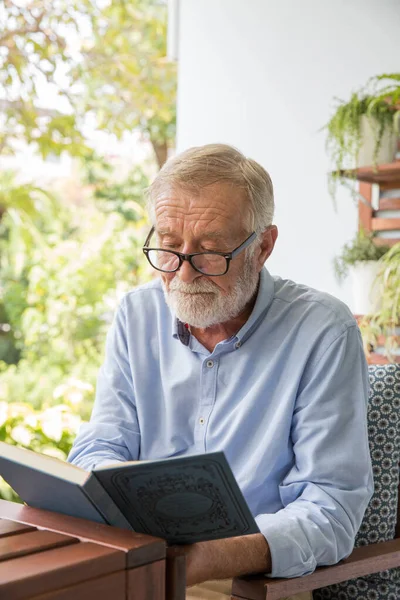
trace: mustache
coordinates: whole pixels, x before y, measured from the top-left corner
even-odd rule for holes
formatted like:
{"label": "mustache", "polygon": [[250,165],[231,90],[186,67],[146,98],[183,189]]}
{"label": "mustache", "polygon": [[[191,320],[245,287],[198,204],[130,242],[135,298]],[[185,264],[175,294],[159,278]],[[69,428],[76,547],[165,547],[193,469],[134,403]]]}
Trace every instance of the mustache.
{"label": "mustache", "polygon": [[177,278],[174,278],[169,284],[169,292],[180,292],[188,294],[207,293],[217,294],[216,285],[212,282],[207,280],[201,281],[195,281],[189,284],[181,281]]}

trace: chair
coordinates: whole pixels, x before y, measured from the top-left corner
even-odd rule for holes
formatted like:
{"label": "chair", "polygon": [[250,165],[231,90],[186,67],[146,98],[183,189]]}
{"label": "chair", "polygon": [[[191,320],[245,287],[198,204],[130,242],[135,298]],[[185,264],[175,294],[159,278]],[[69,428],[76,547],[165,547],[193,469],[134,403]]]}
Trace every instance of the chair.
{"label": "chair", "polygon": [[348,558],[333,566],[318,568],[313,574],[298,578],[288,579],[273,579],[258,575],[233,579],[232,600],[277,600],[300,592],[313,591],[313,600],[398,600],[400,596],[400,529],[399,486],[400,424],[400,364],[369,365],[370,390],[368,412],[368,431],[374,477],[375,490],[366,511],[355,541],[355,548]]}

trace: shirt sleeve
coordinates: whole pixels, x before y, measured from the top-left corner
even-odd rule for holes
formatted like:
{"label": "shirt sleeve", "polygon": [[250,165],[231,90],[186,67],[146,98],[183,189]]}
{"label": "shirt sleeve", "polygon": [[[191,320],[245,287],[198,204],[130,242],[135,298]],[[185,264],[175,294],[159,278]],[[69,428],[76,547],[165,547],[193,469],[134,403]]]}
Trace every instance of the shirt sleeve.
{"label": "shirt sleeve", "polygon": [[283,508],[274,514],[261,514],[256,517],[257,524],[269,544],[272,561],[271,577],[295,577],[311,573],[317,566],[334,564],[349,555],[353,549],[354,539],[373,491],[373,484],[367,430],[368,372],[358,326],[349,327],[335,338],[322,353],[311,359],[303,374],[294,410],[291,433],[294,455],[294,464],[279,486]]}
{"label": "shirt sleeve", "polygon": [[91,470],[97,466],[138,459],[140,443],[140,433],[137,416],[131,370],[129,360],[126,336],[126,319],[124,309],[124,301],[122,301],[107,336],[105,360],[99,371],[97,382],[95,403],[89,423],[83,424],[80,429],[70,453],[68,457],[68,461],[86,470]]}

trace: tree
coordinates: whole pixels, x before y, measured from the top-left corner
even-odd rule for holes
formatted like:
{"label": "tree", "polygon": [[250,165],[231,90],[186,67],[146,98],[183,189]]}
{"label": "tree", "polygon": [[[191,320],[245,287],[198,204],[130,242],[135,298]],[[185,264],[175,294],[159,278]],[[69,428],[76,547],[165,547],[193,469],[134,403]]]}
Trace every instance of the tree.
{"label": "tree", "polygon": [[[44,158],[50,153],[58,155],[64,151],[81,158],[87,165],[94,153],[85,140],[84,131],[87,112],[93,112],[99,127],[120,137],[127,131],[138,129],[152,142],[158,167],[167,159],[168,148],[174,141],[176,80],[175,66],[166,60],[166,6],[164,1],[144,0],[53,0],[4,0],[0,5],[0,155],[14,152],[19,142],[34,145]],[[29,278],[24,271],[36,246],[53,246],[54,240],[50,242],[48,223],[61,224],[61,209],[52,207],[52,197],[34,186],[20,182],[3,172],[0,177],[0,330],[0,358],[6,355],[13,361],[16,355],[8,347],[14,331],[7,330],[4,336],[4,326],[16,329],[25,306],[24,299]],[[107,202],[108,209],[118,212],[125,220],[137,220],[137,201],[145,183],[143,175],[137,168],[125,182],[95,182],[95,197]],[[56,92],[63,110],[43,107],[43,85]],[[7,343],[3,353],[1,343],[6,338]]]}
{"label": "tree", "polygon": [[[65,149],[73,156],[80,155],[85,148],[84,139],[80,129],[81,123],[81,115],[74,113],[68,98],[68,75],[75,66],[76,58],[69,48],[68,39],[81,36],[83,24],[87,26],[94,17],[95,6],[88,0],[30,0],[18,3],[11,0],[4,0],[0,7],[0,71],[0,112],[1,119],[0,142],[0,153],[13,153],[16,142],[34,143],[41,155],[45,156],[51,152],[58,155]],[[64,113],[57,110],[47,109],[40,106],[40,88],[44,83],[49,84],[69,110]],[[64,83],[60,83],[60,72],[65,72]]]}
{"label": "tree", "polygon": [[135,0],[128,2],[121,0],[109,3],[98,16],[94,17],[93,36],[81,49],[83,59],[74,73],[74,80],[83,87],[83,98],[82,105],[85,111],[94,111],[99,127],[120,136],[126,131],[139,129],[152,144],[158,165],[162,166],[167,158],[168,148],[173,143],[175,135],[176,73],[176,65],[166,60],[166,2],[150,0]]}
{"label": "tree", "polygon": [[[168,147],[174,140],[176,80],[175,66],[166,60],[166,2],[150,0],[114,0],[107,3],[88,0],[26,0],[19,2],[5,0],[0,8],[0,43],[0,106],[1,116],[0,153],[12,152],[16,139],[35,144],[43,157],[50,153],[60,154],[64,149],[74,156],[86,155],[87,149],[83,132],[88,110],[95,115],[98,127],[120,136],[126,131],[138,129],[151,141],[159,167],[166,160]],[[41,87],[45,82],[56,91],[65,111],[40,107]]]}
{"label": "tree", "polygon": [[[80,158],[83,169],[77,185],[81,186],[83,202],[72,207],[68,195],[58,205],[54,196],[5,172],[0,172],[0,439],[65,457],[74,437],[76,414],[87,420],[91,411],[97,372],[102,360],[106,332],[121,295],[150,276],[150,269],[140,250],[148,228],[144,217],[143,189],[149,185],[147,174],[135,163],[125,179],[91,149],[84,136],[86,114],[91,111],[102,129],[121,137],[126,130],[139,129],[152,143],[159,167],[166,158],[168,146],[173,143],[175,127],[175,67],[164,59],[166,7],[164,2],[108,0],[4,0],[0,1],[0,154],[14,151],[19,141],[35,145],[42,156],[64,152]],[[66,110],[50,110],[40,105],[42,83],[56,90]],[[0,497],[9,497],[2,487],[0,477]]]}
{"label": "tree", "polygon": [[0,359],[10,363],[18,361],[21,342],[15,335],[19,329],[15,326],[19,321],[27,305],[26,300],[26,291],[27,283],[25,274],[33,252],[35,248],[46,248],[52,236],[61,234],[65,217],[63,209],[52,194],[31,184],[20,184],[15,181],[14,173],[6,171],[0,174],[0,335]]}

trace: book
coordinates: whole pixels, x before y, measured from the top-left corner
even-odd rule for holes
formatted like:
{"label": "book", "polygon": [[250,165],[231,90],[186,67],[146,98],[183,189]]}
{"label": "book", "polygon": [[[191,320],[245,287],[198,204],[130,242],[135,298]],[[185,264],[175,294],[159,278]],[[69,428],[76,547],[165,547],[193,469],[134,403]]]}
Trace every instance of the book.
{"label": "book", "polygon": [[0,442],[0,474],[27,505],[34,507],[95,521],[163,538],[170,544],[187,544],[209,540],[258,533],[259,529],[241,492],[223,452],[169,458],[153,461],[134,461],[117,463],[97,468],[89,472],[71,464],[25,449]]}

